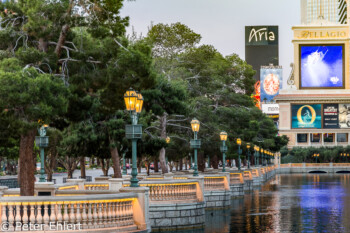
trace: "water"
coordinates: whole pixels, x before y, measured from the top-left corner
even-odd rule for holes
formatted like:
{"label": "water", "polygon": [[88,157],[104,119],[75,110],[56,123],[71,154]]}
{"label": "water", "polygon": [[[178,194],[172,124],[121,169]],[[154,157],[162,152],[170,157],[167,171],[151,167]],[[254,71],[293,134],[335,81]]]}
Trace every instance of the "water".
{"label": "water", "polygon": [[226,233],[230,232],[238,233],[242,232],[253,233],[270,232],[268,233],[291,232],[332,232],[341,233],[350,232],[350,174],[306,174],[302,175],[296,174],[278,175],[259,189],[245,194],[244,198],[233,199],[230,207],[224,210],[206,211],[206,228],[194,231],[184,231],[181,233]]}

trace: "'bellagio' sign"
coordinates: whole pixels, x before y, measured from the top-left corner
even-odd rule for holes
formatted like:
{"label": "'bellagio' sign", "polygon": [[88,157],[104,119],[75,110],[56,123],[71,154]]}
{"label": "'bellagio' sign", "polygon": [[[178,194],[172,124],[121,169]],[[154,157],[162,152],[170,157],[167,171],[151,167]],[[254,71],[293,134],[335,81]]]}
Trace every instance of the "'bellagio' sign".
{"label": "'bellagio' sign", "polygon": [[348,35],[347,30],[341,29],[327,30],[321,29],[323,30],[295,30],[295,39],[340,39],[344,39],[348,37]]}

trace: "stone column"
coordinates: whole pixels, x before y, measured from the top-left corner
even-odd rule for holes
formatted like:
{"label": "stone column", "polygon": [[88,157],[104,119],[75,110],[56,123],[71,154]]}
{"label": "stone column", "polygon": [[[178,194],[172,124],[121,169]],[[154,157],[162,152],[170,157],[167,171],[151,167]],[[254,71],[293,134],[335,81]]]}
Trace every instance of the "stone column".
{"label": "stone column", "polygon": [[123,189],[123,183],[124,179],[122,178],[111,178],[108,180],[109,186],[109,190],[112,190],[118,192],[122,187]]}
{"label": "stone column", "polygon": [[81,190],[85,190],[84,183],[85,185],[85,179],[67,179],[67,183],[76,183],[78,185],[78,189]]}
{"label": "stone column", "polygon": [[36,182],[35,185],[34,195],[38,196],[39,194],[44,192],[46,193],[50,193],[50,196],[55,196],[56,187],[55,186],[53,182]]}

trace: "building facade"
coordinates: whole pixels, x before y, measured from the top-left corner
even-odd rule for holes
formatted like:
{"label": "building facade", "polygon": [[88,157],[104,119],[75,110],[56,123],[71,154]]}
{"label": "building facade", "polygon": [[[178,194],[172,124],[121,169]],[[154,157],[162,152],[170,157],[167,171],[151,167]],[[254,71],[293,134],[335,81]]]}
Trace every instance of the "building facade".
{"label": "building facade", "polygon": [[335,23],[346,24],[347,22],[347,0],[301,0],[301,24],[311,24],[315,21],[322,19]]}

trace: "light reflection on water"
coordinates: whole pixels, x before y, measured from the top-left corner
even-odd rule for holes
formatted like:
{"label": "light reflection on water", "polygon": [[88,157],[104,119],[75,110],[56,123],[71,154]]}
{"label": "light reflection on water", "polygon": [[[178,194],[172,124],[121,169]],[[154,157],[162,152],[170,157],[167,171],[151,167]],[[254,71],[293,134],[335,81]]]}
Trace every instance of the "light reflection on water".
{"label": "light reflection on water", "polygon": [[350,174],[336,174],[332,175],[326,174],[284,174],[278,175],[259,189],[245,194],[244,198],[232,199],[232,203],[230,209],[206,211],[206,224],[205,229],[190,231],[184,231],[181,233],[242,233],[240,232],[255,233],[268,232],[268,233],[291,232],[330,232],[343,233],[350,232]]}

